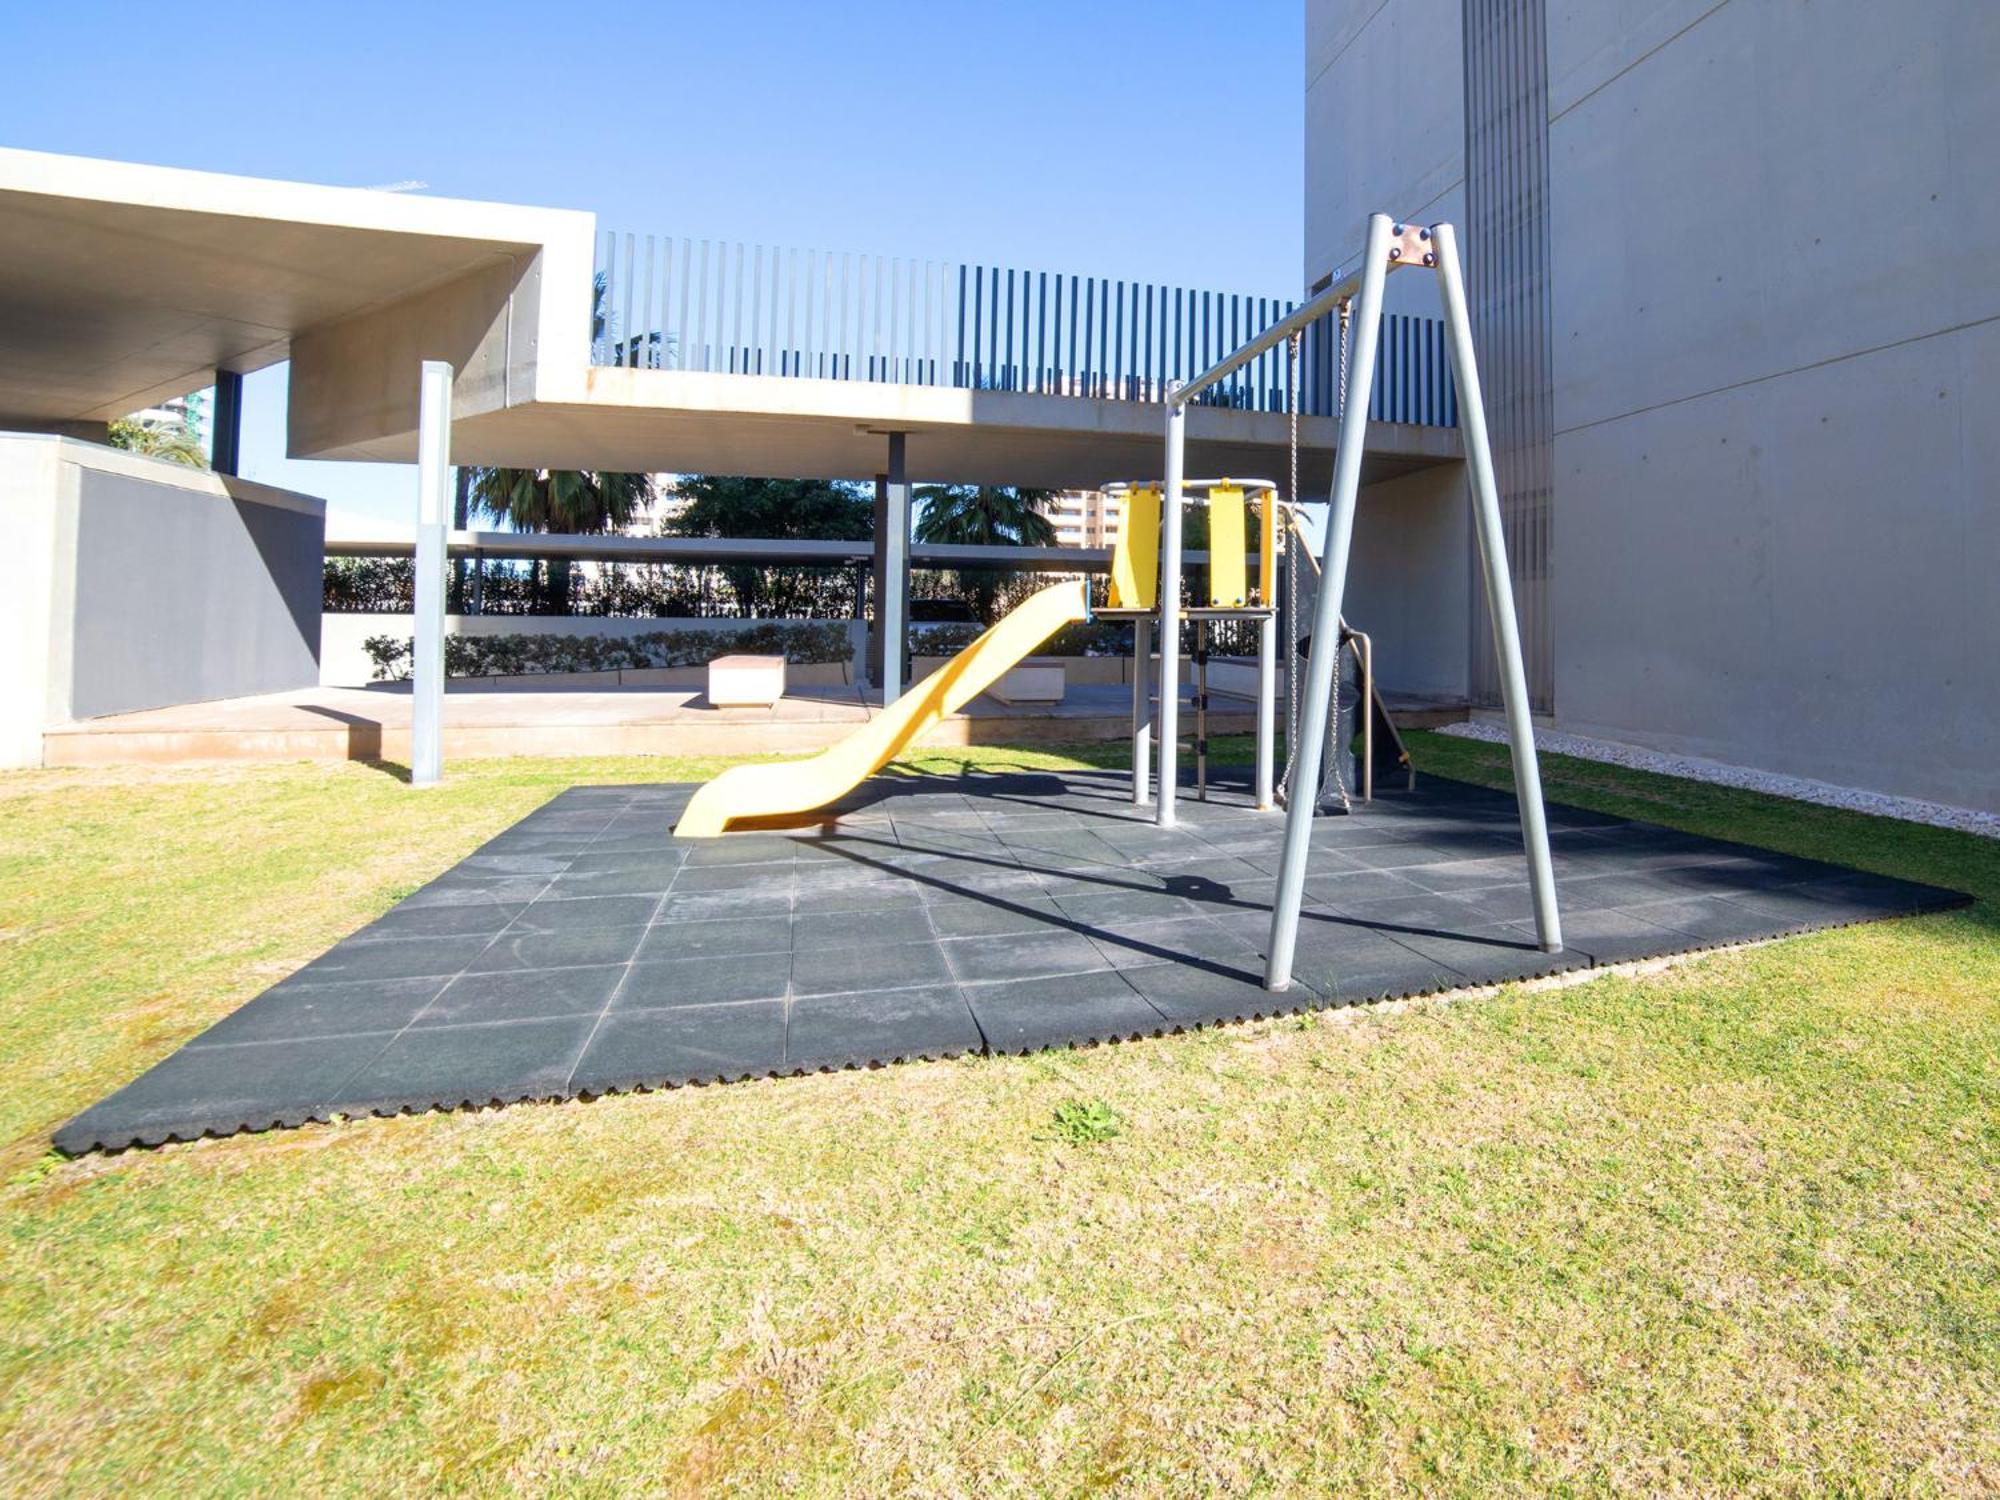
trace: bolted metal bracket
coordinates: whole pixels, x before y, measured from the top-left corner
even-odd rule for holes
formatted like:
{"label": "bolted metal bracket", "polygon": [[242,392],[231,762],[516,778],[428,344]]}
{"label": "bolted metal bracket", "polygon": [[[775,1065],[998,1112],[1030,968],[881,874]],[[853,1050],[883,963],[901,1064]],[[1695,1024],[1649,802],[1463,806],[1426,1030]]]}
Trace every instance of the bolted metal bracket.
{"label": "bolted metal bracket", "polygon": [[1437,260],[1430,227],[1398,223],[1393,226],[1391,243],[1387,253],[1391,270],[1406,265],[1435,267]]}

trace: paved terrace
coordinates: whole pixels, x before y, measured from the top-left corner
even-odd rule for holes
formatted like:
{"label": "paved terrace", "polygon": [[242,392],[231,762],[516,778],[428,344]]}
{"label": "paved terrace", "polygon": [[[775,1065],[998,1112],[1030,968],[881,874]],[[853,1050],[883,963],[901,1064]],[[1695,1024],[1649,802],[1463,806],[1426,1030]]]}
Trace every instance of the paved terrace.
{"label": "paved terrace", "polygon": [[1569,951],[1549,956],[1536,949],[1511,797],[1440,780],[1315,827],[1294,991],[1276,998],[1259,987],[1281,825],[1236,792],[1182,805],[1183,826],[1161,831],[1128,804],[1122,775],[1088,773],[873,779],[823,824],[687,844],[670,835],[691,786],[602,786],[569,790],[57,1132],[56,1145],[68,1154],[366,1114],[574,1097],[985,1052],[1003,1053],[1143,1037],[1246,1018],[1482,985],[1963,904],[1956,894],[1558,806],[1549,809]]}

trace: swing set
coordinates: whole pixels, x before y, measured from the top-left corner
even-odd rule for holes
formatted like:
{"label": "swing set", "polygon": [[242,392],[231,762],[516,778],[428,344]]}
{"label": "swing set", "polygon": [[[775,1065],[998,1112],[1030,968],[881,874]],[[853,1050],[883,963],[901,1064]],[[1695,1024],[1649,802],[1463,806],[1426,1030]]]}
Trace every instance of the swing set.
{"label": "swing set", "polygon": [[[1219,619],[1252,621],[1258,630],[1256,805],[1261,810],[1285,809],[1285,828],[1268,944],[1265,989],[1289,989],[1314,817],[1329,785],[1342,810],[1349,804],[1339,768],[1338,695],[1341,656],[1351,649],[1360,663],[1363,795],[1372,795],[1375,731],[1385,725],[1400,765],[1409,764],[1374,691],[1372,644],[1347,627],[1342,613],[1387,276],[1395,270],[1419,266],[1435,271],[1454,378],[1486,599],[1496,648],[1537,937],[1545,952],[1563,945],[1498,492],[1453,226],[1403,224],[1379,214],[1369,218],[1360,264],[1198,376],[1168,388],[1163,479],[1109,485],[1124,504],[1107,605],[1097,616],[1130,619],[1134,628],[1133,802],[1145,804],[1153,781],[1156,824],[1176,825],[1182,624],[1195,628],[1196,793],[1206,795],[1206,630]],[[1272,482],[1185,478],[1186,412],[1203,394],[1282,342],[1291,346],[1292,496],[1282,500]],[[1297,350],[1304,329],[1329,313],[1340,318],[1341,380],[1334,473],[1323,544],[1316,557],[1303,525],[1298,495]],[[1318,581],[1306,642],[1337,642],[1336,650],[1293,650],[1288,666],[1287,761],[1282,781],[1276,774],[1278,559],[1287,556],[1288,603],[1297,599],[1301,558]],[[1183,530],[1189,503],[1206,504],[1209,528],[1207,602],[1185,603]],[[1247,509],[1255,496],[1259,542],[1255,585],[1247,567]],[[1296,643],[1303,610],[1292,608],[1290,634]]]}

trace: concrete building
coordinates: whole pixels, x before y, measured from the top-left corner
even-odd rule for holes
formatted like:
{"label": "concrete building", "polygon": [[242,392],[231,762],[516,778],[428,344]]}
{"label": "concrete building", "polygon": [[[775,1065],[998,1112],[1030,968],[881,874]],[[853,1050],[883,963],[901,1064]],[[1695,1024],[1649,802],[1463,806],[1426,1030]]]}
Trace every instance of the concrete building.
{"label": "concrete building", "polygon": [[1120,507],[1101,490],[1062,490],[1053,499],[1046,511],[1055,531],[1057,545],[1098,548],[1113,546],[1119,534]]}
{"label": "concrete building", "polygon": [[[1618,742],[1991,811],[2000,803],[2000,423],[2000,75],[2000,8],[1984,1],[1631,0],[1608,6],[1532,0],[1307,0],[1305,282],[1316,283],[1354,250],[1367,211],[1461,224],[1534,696],[1553,726]],[[1490,651],[1465,582],[1473,570],[1459,476],[1436,469],[1372,486],[1362,507],[1350,612],[1372,630],[1392,685],[1494,702]],[[1392,301],[1431,294],[1413,277],[1391,279]]]}

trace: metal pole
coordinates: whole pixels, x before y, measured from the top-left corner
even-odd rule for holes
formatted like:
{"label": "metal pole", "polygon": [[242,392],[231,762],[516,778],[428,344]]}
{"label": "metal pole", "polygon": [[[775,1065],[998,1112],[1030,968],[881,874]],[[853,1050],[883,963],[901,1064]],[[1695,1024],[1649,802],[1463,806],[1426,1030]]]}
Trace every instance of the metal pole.
{"label": "metal pole", "polygon": [[211,426],[211,468],[214,473],[234,476],[239,473],[242,414],[242,376],[239,372],[216,370],[214,386],[214,407]]}
{"label": "metal pole", "polygon": [[1186,409],[1179,399],[1177,381],[1169,386],[1166,422],[1166,445],[1158,603],[1160,626],[1157,722],[1159,767],[1157,779],[1156,824],[1161,827],[1174,827],[1177,778],[1182,547],[1182,507]]}
{"label": "metal pole", "polygon": [[1315,805],[1329,729],[1329,711],[1339,663],[1343,594],[1362,463],[1392,226],[1388,215],[1369,218],[1356,307],[1351,383],[1342,413],[1311,637],[1313,648],[1304,665],[1306,683],[1286,827],[1269,939],[1265,989],[1277,993],[1289,988]]}
{"label": "metal pole", "polygon": [[1448,223],[1432,226],[1446,337],[1457,387],[1460,420],[1491,625],[1498,660],[1520,818],[1528,862],[1539,943],[1544,952],[1561,952],[1562,940],[1530,708],[1496,480],[1454,230]]}
{"label": "metal pole", "polygon": [[1134,656],[1132,668],[1132,802],[1143,807],[1149,800],[1152,716],[1152,620],[1142,616],[1134,619]]}
{"label": "metal pole", "polygon": [[1278,626],[1275,610],[1267,598],[1266,606],[1269,611],[1258,623],[1258,669],[1255,792],[1256,808],[1261,811],[1270,811],[1274,806],[1275,721],[1276,715],[1276,669]]}
{"label": "metal pole", "polygon": [[1361,779],[1363,802],[1372,802],[1374,786],[1374,730],[1375,704],[1372,665],[1372,640],[1366,633],[1355,634],[1361,677],[1362,754],[1363,764]]}
{"label": "metal pole", "polygon": [[414,555],[414,630],[412,675],[411,782],[417,786],[437,784],[442,774],[441,735],[443,709],[446,560],[445,525],[449,476],[452,366],[446,362],[424,361],[421,366],[418,441],[418,500]]}
{"label": "metal pole", "polygon": [[1196,715],[1196,779],[1198,800],[1208,801],[1208,628],[1206,620],[1195,621],[1195,667],[1194,704]]}
{"label": "metal pole", "polygon": [[905,472],[905,433],[889,433],[884,516],[886,529],[882,551],[886,581],[878,606],[882,640],[882,703],[886,706],[901,696],[907,635],[907,612],[909,581],[910,491]]}

